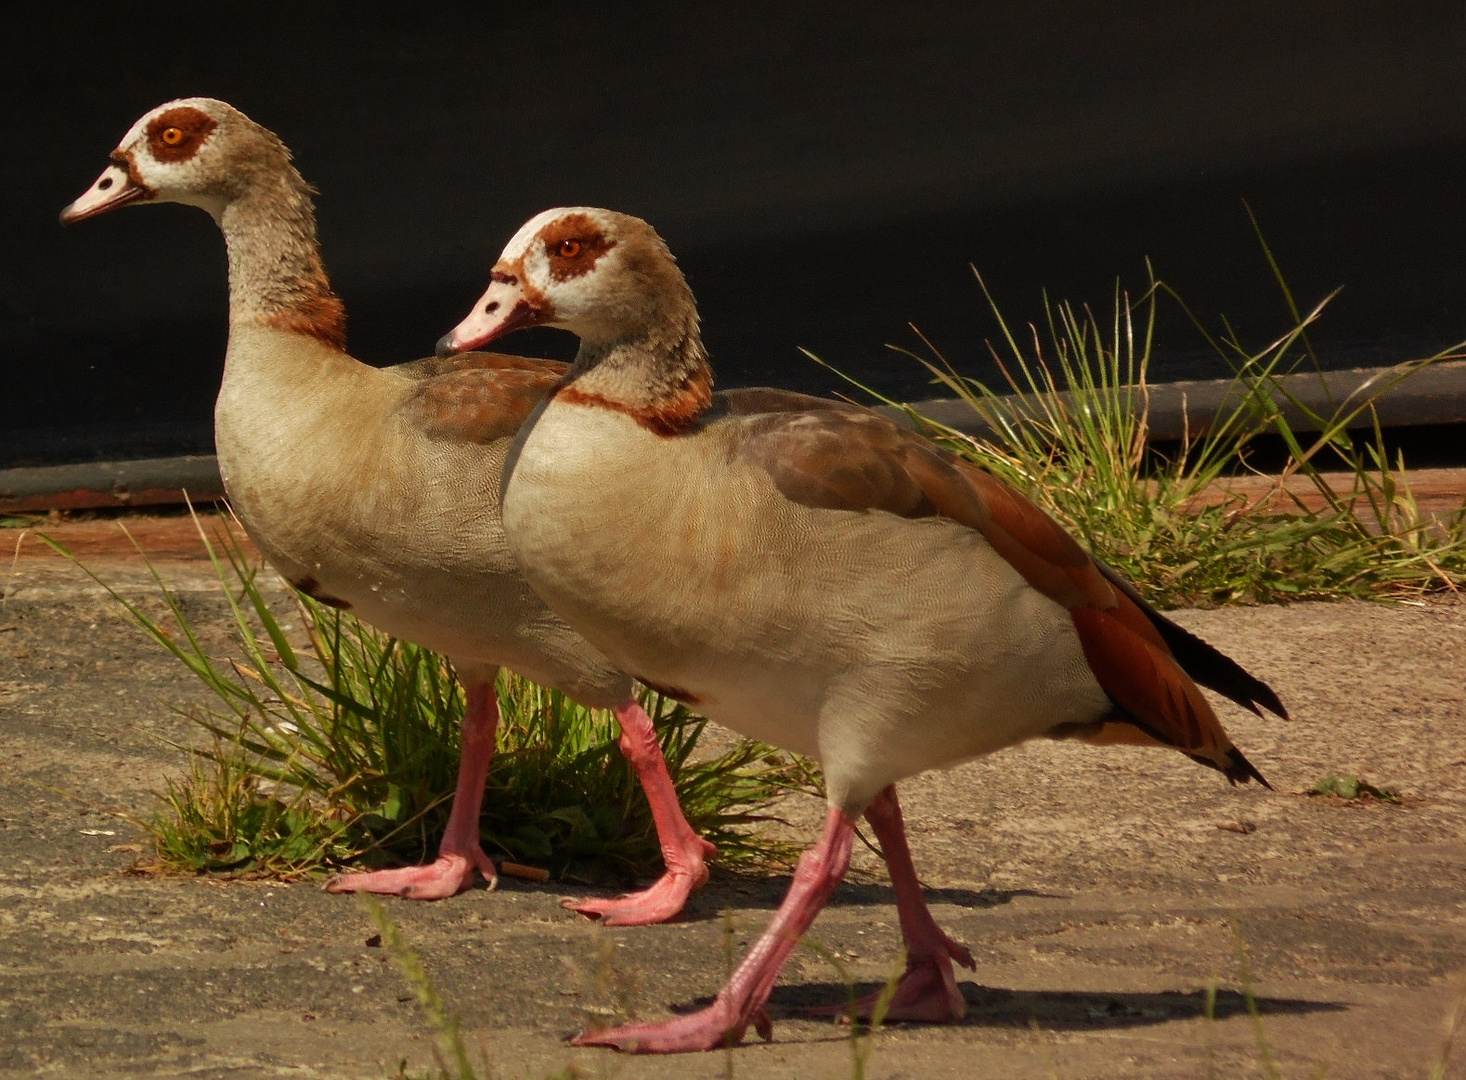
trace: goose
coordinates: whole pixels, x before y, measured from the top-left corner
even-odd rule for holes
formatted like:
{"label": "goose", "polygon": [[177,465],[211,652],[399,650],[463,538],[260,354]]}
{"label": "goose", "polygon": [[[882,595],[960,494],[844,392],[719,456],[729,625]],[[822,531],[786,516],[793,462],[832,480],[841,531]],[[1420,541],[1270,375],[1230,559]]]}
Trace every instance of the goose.
{"label": "goose", "polygon": [[326,886],[332,892],[371,891],[425,900],[445,898],[472,886],[480,873],[494,887],[497,868],[481,847],[478,822],[499,718],[494,685],[499,668],[506,667],[589,706],[611,708],[621,728],[619,743],[649,798],[667,872],[649,889],[622,897],[564,901],[566,906],[612,925],[657,922],[673,916],[706,880],[713,846],[695,835],[682,813],[651,721],[633,695],[630,678],[544,606],[519,573],[506,547],[499,511],[500,471],[511,437],[533,406],[564,374],[563,363],[488,353],[422,359],[379,370],[346,352],[344,306],[332,290],[319,253],[312,196],[280,138],[223,101],[189,97],[161,105],[139,118],[110,155],[111,162],[89,189],[61,213],[62,223],[77,222],[133,203],[178,202],[207,210],[225,235],[229,265],[229,341],[214,420],[219,466],[233,510],[269,561],[296,589],[396,636],[447,655],[467,692],[460,766],[448,825],[434,863],[333,877]]}
{"label": "goose", "polygon": [[[908,960],[887,1014],[892,1019],[953,1022],[965,1012],[952,961],[973,968],[972,954],[938,927],[922,896],[905,836],[896,783],[1039,736],[1176,748],[1234,783],[1266,780],[1229,739],[1196,683],[1202,682],[1255,712],[1287,713],[1272,689],[1159,613],[1032,502],[989,473],[871,411],[773,390],[714,392],[692,293],[662,239],[641,219],[592,207],[553,209],[531,219],[507,244],[472,312],[438,344],[442,355],[472,348],[531,324],[563,327],[582,339],[572,367],[521,428],[506,462],[502,513],[509,546],[535,591],[619,666],[732,729],[817,759],[829,799],[822,836],[801,858],[778,913],[709,1007],[685,1016],[581,1034],[575,1042],[641,1052],[691,1052],[738,1042],[751,1024],[766,1039],[773,1033],[764,1005],[782,965],[846,872],[857,819],[863,815],[883,847]],[[637,525],[652,518],[670,525],[651,534]]]}

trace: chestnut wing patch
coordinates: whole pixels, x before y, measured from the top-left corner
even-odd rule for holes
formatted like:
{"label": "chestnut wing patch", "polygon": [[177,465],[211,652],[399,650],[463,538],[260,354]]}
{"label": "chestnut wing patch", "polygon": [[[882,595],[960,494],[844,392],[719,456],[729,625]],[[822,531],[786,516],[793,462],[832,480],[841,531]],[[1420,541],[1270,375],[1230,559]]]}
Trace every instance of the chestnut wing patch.
{"label": "chestnut wing patch", "polygon": [[909,518],[931,516],[938,512],[906,465],[908,450],[896,427],[873,413],[803,409],[793,412],[756,414],[745,422],[748,435],[737,450],[738,457],[765,470],[786,499],[809,507],[859,511],[880,509]]}
{"label": "chestnut wing patch", "polygon": [[1065,606],[1115,607],[1116,595],[1086,551],[1041,509],[993,476],[877,414],[851,406],[811,408],[803,398],[795,411],[752,415],[745,422],[748,435],[738,449],[739,457],[766,470],[784,497],[806,506],[860,511],[881,510],[908,518],[942,516],[978,531],[1035,588]]}
{"label": "chestnut wing patch", "polygon": [[1100,570],[1111,583],[1154,628],[1177,663],[1199,684],[1216,692],[1260,716],[1264,708],[1285,720],[1289,718],[1288,711],[1271,687],[1245,670],[1241,665],[1155,610],[1132,585],[1106,564],[1099,563]]}
{"label": "chestnut wing patch", "polygon": [[532,359],[492,353],[466,353],[444,358],[427,358],[398,366],[392,370],[417,383],[403,407],[407,415],[431,438],[483,444],[512,436],[536,406],[562,378],[567,365],[555,361]]}

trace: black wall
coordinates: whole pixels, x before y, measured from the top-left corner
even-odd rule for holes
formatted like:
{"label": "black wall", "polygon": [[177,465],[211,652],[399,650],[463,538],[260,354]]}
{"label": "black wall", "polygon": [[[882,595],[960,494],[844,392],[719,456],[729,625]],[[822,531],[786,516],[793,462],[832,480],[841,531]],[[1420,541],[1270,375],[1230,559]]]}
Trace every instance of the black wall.
{"label": "black wall", "polygon": [[[219,235],[201,211],[172,206],[131,209],[62,231],[55,214],[93,180],[118,139],[142,111],[178,95],[222,96],[282,135],[320,194],[320,223],[328,264],[348,307],[353,352],[373,364],[421,356],[481,292],[492,257],[526,216],[552,205],[598,203],[649,217],[674,247],[698,295],[721,381],[833,389],[836,381],[797,352],[802,345],[884,390],[926,395],[921,369],[882,344],[915,344],[912,321],[961,366],[990,379],[982,341],[996,332],[967,267],[977,265],[1015,322],[1038,317],[1040,292],[1107,305],[1117,277],[1142,288],[1145,257],[1207,319],[1224,315],[1257,345],[1286,327],[1286,312],[1242,209],[1249,200],[1301,303],[1345,285],[1316,337],[1331,365],[1390,362],[1466,337],[1466,4],[1447,2],[1045,3],[971,0],[964,4],[617,5],[63,4],[5,16],[0,113],[0,465],[205,449],[225,342],[225,264]],[[1226,373],[1174,315],[1162,329],[1160,377],[1202,377]],[[542,331],[510,347],[567,356],[574,343]]]}

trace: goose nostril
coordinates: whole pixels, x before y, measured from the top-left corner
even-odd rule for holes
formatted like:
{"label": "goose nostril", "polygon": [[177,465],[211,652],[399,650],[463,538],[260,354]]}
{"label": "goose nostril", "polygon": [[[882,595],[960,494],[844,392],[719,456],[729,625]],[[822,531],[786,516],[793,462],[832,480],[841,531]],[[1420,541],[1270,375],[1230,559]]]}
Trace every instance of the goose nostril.
{"label": "goose nostril", "polygon": [[114,181],[112,177],[104,177],[98,182],[97,186],[99,190],[107,190],[112,186]]}
{"label": "goose nostril", "polygon": [[486,304],[483,310],[485,314],[493,314],[500,306],[499,302],[496,301]]}

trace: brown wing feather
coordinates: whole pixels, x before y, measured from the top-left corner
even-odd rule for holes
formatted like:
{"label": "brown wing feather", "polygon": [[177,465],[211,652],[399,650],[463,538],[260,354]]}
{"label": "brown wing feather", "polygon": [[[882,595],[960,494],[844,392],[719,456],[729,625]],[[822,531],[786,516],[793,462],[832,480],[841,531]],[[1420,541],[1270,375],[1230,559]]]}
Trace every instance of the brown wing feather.
{"label": "brown wing feather", "polygon": [[793,502],[827,509],[880,510],[911,518],[941,515],[978,531],[1034,588],[1069,609],[1089,665],[1106,694],[1119,706],[1109,721],[1064,733],[1099,741],[1171,745],[1239,782],[1263,776],[1235,749],[1197,686],[1171,653],[1168,623],[1152,611],[1127,583],[1098,562],[1040,507],[988,472],[869,411],[795,401],[747,420],[738,456],[766,470],[780,491]]}
{"label": "brown wing feather", "polygon": [[849,403],[795,392],[766,387],[749,387],[721,391],[714,395],[713,406],[706,415],[709,420],[722,415],[749,416],[759,414],[777,415],[808,411],[820,413],[851,414],[868,414],[869,410]]}
{"label": "brown wing feather", "polygon": [[958,460],[954,466],[964,482],[978,492],[992,523],[982,530],[986,538],[1036,588],[1068,607],[1089,606],[1109,610],[1117,605],[1117,595],[1083,547],[1043,510],[1001,480],[967,462]]}
{"label": "brown wing feather", "polygon": [[562,378],[567,366],[560,362],[489,353],[466,353],[444,358],[431,357],[397,366],[391,370],[417,383],[404,405],[404,411],[430,438],[483,444],[514,435],[529,414]]}
{"label": "brown wing feather", "polygon": [[811,408],[801,402],[791,411],[752,416],[738,455],[766,470],[784,496],[799,504],[828,509],[881,510],[909,518],[943,516],[977,530],[1037,589],[1065,606],[1090,605],[1112,609],[1117,601],[1115,593],[1085,550],[1040,508],[991,475],[879,415],[853,407],[834,409]]}
{"label": "brown wing feather", "polygon": [[925,517],[938,513],[905,463],[900,429],[871,412],[800,408],[795,411],[752,415],[746,422],[748,435],[738,448],[738,456],[763,468],[786,498],[806,506],[859,511],[879,509],[907,517]]}

